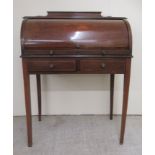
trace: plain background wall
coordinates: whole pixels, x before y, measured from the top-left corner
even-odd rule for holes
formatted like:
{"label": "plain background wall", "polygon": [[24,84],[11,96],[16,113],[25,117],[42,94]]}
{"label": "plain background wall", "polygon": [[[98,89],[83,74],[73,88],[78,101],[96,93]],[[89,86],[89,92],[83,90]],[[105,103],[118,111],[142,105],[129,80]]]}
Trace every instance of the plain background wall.
{"label": "plain background wall", "polygon": [[[141,40],[142,35],[141,24],[142,20],[141,13],[141,0],[80,0],[76,1],[72,0],[14,0],[14,67],[13,65],[14,71],[14,115],[25,115],[24,95],[22,69],[21,59],[19,57],[21,53],[20,46],[20,31],[22,19],[23,15],[24,16],[46,15],[46,11],[102,11],[105,16],[120,16],[127,17],[131,25],[133,37],[133,54],[134,58],[132,60],[131,77],[129,99],[129,103],[128,114],[141,114],[142,95],[141,76],[142,73],[141,68],[141,59],[142,55]],[[42,75],[42,105],[43,114],[109,114],[109,97],[110,84],[109,75],[104,74],[102,75]],[[123,79],[123,75],[116,75],[115,82],[114,110],[114,114],[120,114],[122,109],[122,101]],[[36,84],[35,77],[33,74],[31,77],[31,84],[32,114],[35,115],[37,114],[37,107]]]}

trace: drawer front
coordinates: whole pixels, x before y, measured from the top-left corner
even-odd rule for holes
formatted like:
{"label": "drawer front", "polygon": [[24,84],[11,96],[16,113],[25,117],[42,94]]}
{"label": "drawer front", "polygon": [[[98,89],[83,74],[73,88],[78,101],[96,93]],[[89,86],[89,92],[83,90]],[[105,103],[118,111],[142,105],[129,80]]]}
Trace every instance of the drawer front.
{"label": "drawer front", "polygon": [[46,55],[51,57],[57,55],[76,55],[77,53],[77,51],[75,50],[57,50],[53,49],[47,50],[41,50],[37,49],[39,50],[24,50],[23,53],[25,55]]}
{"label": "drawer front", "polygon": [[121,49],[112,49],[114,50],[110,49],[112,50],[104,49],[97,49],[99,50],[95,49],[97,50],[93,49],[95,50],[91,49],[92,50],[88,49],[90,50],[82,49],[75,49],[69,50],[71,49],[65,50],[58,50],[52,49],[54,50],[50,49],[52,50],[24,50],[23,53],[25,55],[46,55],[52,57],[52,56],[61,55],[98,55],[102,56],[109,55],[126,55],[130,54],[130,51],[129,50]]}
{"label": "drawer front", "polygon": [[32,71],[40,71],[45,72],[43,71],[56,72],[69,72],[76,71],[76,61],[72,60],[50,60],[52,61],[47,60],[49,61],[41,60],[36,61],[38,60],[34,61],[31,61],[27,64],[29,64],[29,70]]}
{"label": "drawer front", "polygon": [[125,69],[125,61],[119,60],[121,61],[117,60],[81,60],[80,63],[80,71],[83,73],[124,73]]}
{"label": "drawer front", "polygon": [[85,55],[98,55],[102,56],[111,55],[129,55],[130,53],[130,51],[126,49],[102,49],[98,50],[80,50],[79,49],[78,54]]}

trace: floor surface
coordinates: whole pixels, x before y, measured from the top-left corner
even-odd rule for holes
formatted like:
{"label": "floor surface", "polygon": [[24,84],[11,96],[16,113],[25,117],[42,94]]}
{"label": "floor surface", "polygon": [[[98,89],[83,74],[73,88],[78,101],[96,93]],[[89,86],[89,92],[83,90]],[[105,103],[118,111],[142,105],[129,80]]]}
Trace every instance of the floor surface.
{"label": "floor surface", "polygon": [[141,116],[128,116],[127,119],[126,131],[124,144],[122,145],[119,144],[120,125],[121,117],[115,115],[113,120],[109,120],[109,116],[99,115],[90,116],[86,115],[87,116],[43,116],[41,122],[38,122],[37,116],[33,116],[32,122],[33,130],[33,147],[27,147],[26,124],[25,117],[14,117],[14,155],[142,155],[142,132],[141,130],[142,126],[141,120]]}

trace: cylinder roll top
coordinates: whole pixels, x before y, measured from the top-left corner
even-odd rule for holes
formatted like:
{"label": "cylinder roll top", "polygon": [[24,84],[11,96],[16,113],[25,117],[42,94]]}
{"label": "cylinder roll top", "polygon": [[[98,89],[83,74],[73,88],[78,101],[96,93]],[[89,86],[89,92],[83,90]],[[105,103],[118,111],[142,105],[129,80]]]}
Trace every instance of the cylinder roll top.
{"label": "cylinder roll top", "polygon": [[127,24],[124,19],[116,18],[92,18],[94,19],[88,18],[83,19],[75,18],[76,19],[70,18],[52,18],[50,13],[50,18],[45,17],[45,18],[41,17],[35,18],[26,18],[23,22],[21,32],[21,38],[22,48],[23,52],[28,53],[29,52],[36,51],[36,55],[38,50],[46,51],[49,50],[87,50],[105,50],[114,51],[111,53],[115,54],[119,53],[118,51],[124,52],[124,54],[129,54],[131,49],[130,44],[130,39],[129,29]]}

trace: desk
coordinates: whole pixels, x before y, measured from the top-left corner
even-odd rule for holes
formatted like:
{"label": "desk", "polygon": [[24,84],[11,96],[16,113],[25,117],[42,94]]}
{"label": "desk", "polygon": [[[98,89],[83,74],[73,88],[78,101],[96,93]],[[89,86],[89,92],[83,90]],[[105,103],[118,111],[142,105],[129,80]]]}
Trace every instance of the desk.
{"label": "desk", "polygon": [[128,101],[130,75],[132,52],[132,39],[130,26],[125,17],[102,17],[100,12],[48,12],[47,16],[24,17],[21,30],[21,42],[23,73],[24,82],[25,100],[26,114],[27,126],[28,146],[32,147],[32,122],[31,113],[30,90],[30,74],[35,74],[37,83],[38,105],[38,118],[41,122],[41,88],[40,75],[43,74],[110,74],[110,118],[112,121],[113,115],[113,106],[114,84],[114,80],[115,74],[123,74],[124,77],[123,101],[120,140],[120,144],[123,144],[124,138]]}

